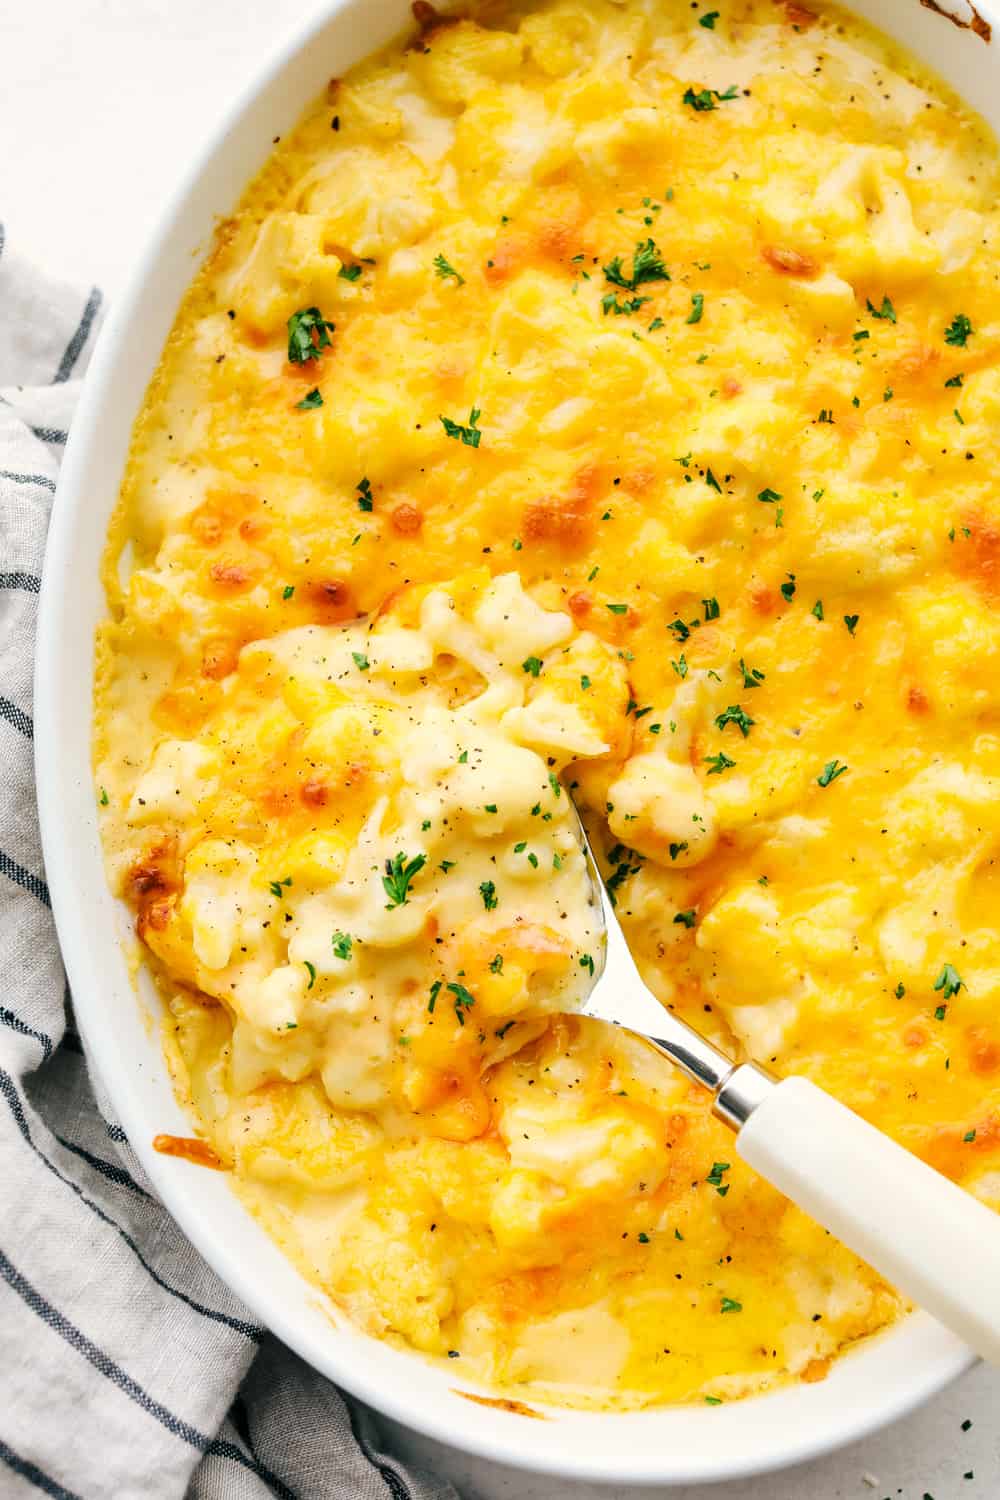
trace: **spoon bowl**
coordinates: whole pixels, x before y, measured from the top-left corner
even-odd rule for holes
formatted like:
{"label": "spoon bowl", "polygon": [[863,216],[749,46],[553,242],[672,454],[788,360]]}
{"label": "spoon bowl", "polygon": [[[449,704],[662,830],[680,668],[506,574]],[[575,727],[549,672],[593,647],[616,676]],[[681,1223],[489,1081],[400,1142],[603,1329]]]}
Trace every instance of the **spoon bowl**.
{"label": "spoon bowl", "polygon": [[601,909],[604,937],[599,962],[595,963],[594,982],[580,1013],[627,1029],[648,1039],[690,1078],[714,1093],[714,1112],[727,1123],[737,1128],[777,1081],[755,1063],[737,1063],[663,1005],[649,989],[638,970],[617,915],[614,897],[602,879],[585,825],[577,810],[578,832],[590,876],[594,904]]}

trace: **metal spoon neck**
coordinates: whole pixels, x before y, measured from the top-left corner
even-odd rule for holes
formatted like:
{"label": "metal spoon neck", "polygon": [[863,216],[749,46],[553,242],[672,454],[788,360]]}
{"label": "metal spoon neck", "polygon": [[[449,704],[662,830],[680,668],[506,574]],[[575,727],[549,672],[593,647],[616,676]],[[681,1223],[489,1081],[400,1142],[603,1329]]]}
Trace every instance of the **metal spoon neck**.
{"label": "metal spoon neck", "polygon": [[713,1114],[737,1132],[777,1085],[778,1080],[765,1069],[752,1062],[734,1063],[704,1038],[694,1033],[674,1041],[654,1037],[648,1038],[666,1057],[694,1081],[700,1084],[713,1094]]}

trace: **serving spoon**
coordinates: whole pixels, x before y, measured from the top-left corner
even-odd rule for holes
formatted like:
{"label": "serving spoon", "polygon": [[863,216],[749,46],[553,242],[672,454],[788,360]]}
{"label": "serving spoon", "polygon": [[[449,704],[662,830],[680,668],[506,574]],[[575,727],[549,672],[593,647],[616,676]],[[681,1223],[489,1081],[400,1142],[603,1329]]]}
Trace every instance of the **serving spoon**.
{"label": "serving spoon", "polygon": [[685,1074],[711,1092],[713,1113],[736,1133],[735,1147],[742,1159],[881,1274],[992,1363],[1000,1363],[1000,1216],[804,1077],[778,1079],[753,1061],[736,1063],[658,1001],[641,978],[593,856],[582,820],[579,830],[597,903],[603,912],[604,941],[592,988],[580,1014],[622,1026],[643,1038]]}

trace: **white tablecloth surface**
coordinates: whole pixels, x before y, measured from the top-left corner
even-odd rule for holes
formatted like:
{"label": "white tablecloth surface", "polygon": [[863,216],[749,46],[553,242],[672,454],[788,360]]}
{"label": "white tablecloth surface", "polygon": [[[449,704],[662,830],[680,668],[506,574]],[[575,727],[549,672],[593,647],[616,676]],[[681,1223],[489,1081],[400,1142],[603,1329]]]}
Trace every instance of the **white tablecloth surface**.
{"label": "white tablecloth surface", "polygon": [[[276,39],[319,4],[314,0],[281,6],[272,0],[37,0],[0,6],[0,50],[4,80],[0,95],[0,215],[11,243],[77,283],[98,282],[111,299],[120,290],[164,194],[233,93],[254,72]],[[978,1368],[920,1411],[860,1444],[785,1474],[718,1486],[672,1490],[671,1500],[920,1500],[997,1500],[1000,1495],[1000,1374]],[[398,1450],[444,1472],[469,1500],[622,1500],[624,1488],[574,1485],[500,1468],[395,1428]]]}

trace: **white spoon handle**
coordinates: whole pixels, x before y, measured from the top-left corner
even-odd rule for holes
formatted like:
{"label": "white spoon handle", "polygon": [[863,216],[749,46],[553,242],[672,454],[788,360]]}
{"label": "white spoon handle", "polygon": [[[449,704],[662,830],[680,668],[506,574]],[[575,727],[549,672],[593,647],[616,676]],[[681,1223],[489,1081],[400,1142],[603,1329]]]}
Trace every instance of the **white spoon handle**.
{"label": "white spoon handle", "polygon": [[945,1324],[987,1361],[1000,1364],[1000,1216],[804,1078],[789,1077],[767,1092],[737,1135],[737,1151],[746,1162],[909,1297]]}

